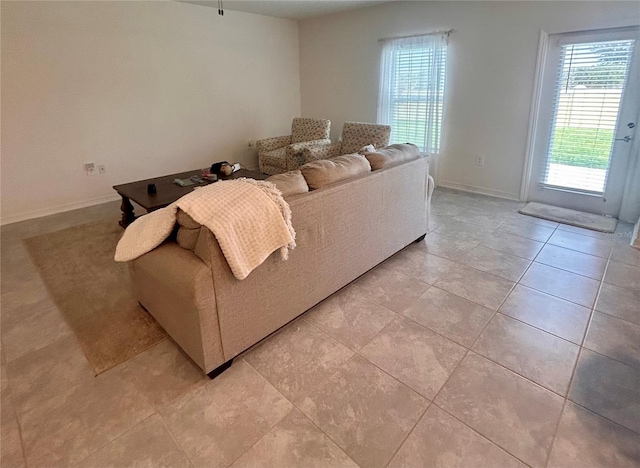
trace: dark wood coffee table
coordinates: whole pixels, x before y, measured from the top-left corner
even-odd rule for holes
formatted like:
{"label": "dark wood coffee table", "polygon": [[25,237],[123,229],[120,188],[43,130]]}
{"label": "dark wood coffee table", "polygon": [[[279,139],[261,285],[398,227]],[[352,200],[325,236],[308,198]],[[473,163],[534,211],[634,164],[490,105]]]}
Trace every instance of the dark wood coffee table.
{"label": "dark wood coffee table", "polygon": [[[136,219],[131,200],[149,212],[167,206],[192,191],[197,187],[216,183],[205,181],[204,183],[183,187],[173,183],[174,179],[187,179],[194,175],[201,176],[201,169],[185,172],[113,186],[122,198],[121,210],[123,218],[118,222],[122,227],[126,227]],[[241,169],[227,177],[221,177],[220,180],[231,180],[244,177],[259,180],[264,180],[269,176],[260,172]],[[148,194],[148,184],[156,184],[156,193]]]}

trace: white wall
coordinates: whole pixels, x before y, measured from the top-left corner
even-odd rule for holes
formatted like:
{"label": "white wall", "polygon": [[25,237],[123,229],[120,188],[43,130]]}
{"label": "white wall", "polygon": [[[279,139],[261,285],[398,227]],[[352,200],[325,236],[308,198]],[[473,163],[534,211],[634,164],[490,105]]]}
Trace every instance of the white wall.
{"label": "white wall", "polygon": [[[343,122],[348,120],[376,122],[381,44],[376,40],[381,37],[398,36],[451,28],[456,29],[450,39],[442,155],[438,172],[439,184],[518,199],[520,189],[540,29],[553,33],[635,25],[640,23],[640,4],[636,2],[518,2],[414,2],[392,3],[301,21],[299,25],[303,114],[320,116],[331,119],[334,138],[339,135]],[[477,156],[484,156],[485,164],[481,168],[474,163]]]}
{"label": "white wall", "polygon": [[[215,8],[172,2],[1,2],[2,73],[1,222],[6,223],[103,201],[115,197],[111,185],[208,166],[218,160],[237,161],[257,167],[256,152],[246,150],[247,140],[289,133],[292,118],[300,114],[299,56],[297,22],[231,11],[220,17]],[[107,174],[89,177],[84,174],[83,163],[106,164]]]}

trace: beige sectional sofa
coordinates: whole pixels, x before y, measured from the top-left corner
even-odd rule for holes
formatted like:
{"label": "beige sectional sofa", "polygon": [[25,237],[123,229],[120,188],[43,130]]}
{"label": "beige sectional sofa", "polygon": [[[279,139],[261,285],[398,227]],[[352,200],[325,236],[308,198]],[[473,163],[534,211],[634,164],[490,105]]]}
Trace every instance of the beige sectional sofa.
{"label": "beige sectional sofa", "polygon": [[[273,254],[243,281],[234,278],[213,234],[204,227],[190,226],[190,230],[197,229],[197,238],[184,248],[171,240],[130,263],[134,296],[195,362],[212,377],[228,367],[233,358],[403,248],[426,234],[433,181],[428,175],[429,157],[416,155],[397,159],[381,168],[326,185],[320,188],[288,197],[297,244],[287,261],[282,261],[278,253]],[[316,167],[307,177],[319,174]],[[328,164],[321,160],[310,164]]]}

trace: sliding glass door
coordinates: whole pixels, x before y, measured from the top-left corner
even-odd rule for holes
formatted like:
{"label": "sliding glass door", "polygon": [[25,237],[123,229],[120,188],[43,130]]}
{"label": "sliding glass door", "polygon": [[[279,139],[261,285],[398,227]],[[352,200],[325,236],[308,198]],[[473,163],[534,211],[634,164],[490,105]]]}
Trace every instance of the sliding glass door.
{"label": "sliding glass door", "polygon": [[638,58],[639,39],[637,28],[616,31],[596,32],[550,36],[542,81],[542,88],[529,193],[529,200],[586,211],[616,216],[619,210],[631,148],[631,141],[634,137],[639,101]]}

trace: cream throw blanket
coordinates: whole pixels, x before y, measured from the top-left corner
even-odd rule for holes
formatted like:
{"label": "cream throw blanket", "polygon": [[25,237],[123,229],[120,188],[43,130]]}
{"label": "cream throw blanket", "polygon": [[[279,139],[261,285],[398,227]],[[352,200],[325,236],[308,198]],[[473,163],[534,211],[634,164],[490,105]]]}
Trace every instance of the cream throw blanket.
{"label": "cream throw blanket", "polygon": [[283,260],[288,259],[288,250],[295,248],[295,233],[291,221],[291,211],[279,190],[270,182],[242,178],[231,181],[223,181],[201,187],[186,195],[167,207],[154,211],[139,218],[126,229],[116,248],[115,260],[119,262],[130,261],[156,248],[169,236],[175,226],[178,207],[197,222],[211,230],[217,240],[234,276],[240,280],[244,279],[274,251],[280,249]]}

